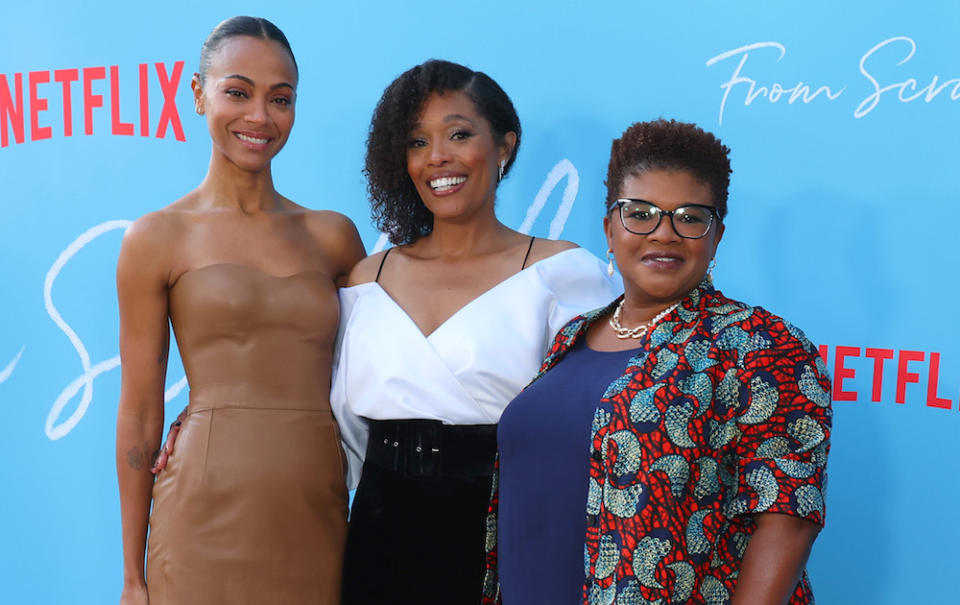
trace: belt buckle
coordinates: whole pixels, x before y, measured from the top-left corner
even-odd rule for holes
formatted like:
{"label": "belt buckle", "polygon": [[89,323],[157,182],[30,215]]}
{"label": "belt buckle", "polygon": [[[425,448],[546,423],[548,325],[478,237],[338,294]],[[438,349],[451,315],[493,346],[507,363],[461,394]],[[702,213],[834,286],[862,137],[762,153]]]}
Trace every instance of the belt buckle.
{"label": "belt buckle", "polygon": [[419,476],[433,478],[439,476],[441,472],[440,462],[439,434],[438,425],[430,423],[417,430],[413,454],[416,461],[416,471]]}

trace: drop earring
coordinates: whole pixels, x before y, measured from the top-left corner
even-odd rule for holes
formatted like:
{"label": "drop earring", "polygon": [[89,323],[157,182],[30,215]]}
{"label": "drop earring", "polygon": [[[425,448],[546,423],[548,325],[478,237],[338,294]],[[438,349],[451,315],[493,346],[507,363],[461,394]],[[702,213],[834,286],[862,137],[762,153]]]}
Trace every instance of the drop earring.
{"label": "drop earring", "polygon": [[608,249],[606,254],[608,262],[607,271],[608,276],[613,276],[614,272],[614,266],[612,253],[612,249]]}
{"label": "drop earring", "polygon": [[713,279],[713,272],[715,268],[717,263],[715,258],[712,258],[708,266],[707,277],[712,283]]}
{"label": "drop earring", "polygon": [[505,161],[503,160],[502,159],[498,166],[499,170],[498,175],[498,182],[502,181],[504,175]]}

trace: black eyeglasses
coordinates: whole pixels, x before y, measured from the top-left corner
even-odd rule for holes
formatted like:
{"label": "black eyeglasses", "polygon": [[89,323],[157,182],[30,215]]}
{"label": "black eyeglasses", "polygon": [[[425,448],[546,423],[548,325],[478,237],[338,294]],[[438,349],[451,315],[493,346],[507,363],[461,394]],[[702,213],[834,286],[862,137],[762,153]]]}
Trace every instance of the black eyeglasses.
{"label": "black eyeglasses", "polygon": [[663,217],[668,215],[673,229],[678,236],[689,239],[698,239],[704,237],[709,230],[715,217],[719,220],[719,215],[715,207],[698,204],[689,204],[681,206],[672,211],[663,210],[654,204],[645,200],[624,198],[616,200],[611,207],[615,206],[619,208],[620,219],[623,226],[629,232],[640,235],[646,235],[655,231],[659,226]]}

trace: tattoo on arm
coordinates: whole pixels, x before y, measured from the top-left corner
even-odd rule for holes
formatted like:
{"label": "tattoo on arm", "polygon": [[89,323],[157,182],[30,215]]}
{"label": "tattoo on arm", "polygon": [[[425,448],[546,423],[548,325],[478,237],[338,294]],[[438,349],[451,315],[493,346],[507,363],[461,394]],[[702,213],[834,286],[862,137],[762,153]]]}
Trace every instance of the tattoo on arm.
{"label": "tattoo on arm", "polygon": [[159,448],[151,454],[149,454],[151,449],[148,442],[145,442],[141,448],[134,446],[127,453],[127,463],[134,470],[139,471],[143,469],[149,459],[152,465],[159,453]]}

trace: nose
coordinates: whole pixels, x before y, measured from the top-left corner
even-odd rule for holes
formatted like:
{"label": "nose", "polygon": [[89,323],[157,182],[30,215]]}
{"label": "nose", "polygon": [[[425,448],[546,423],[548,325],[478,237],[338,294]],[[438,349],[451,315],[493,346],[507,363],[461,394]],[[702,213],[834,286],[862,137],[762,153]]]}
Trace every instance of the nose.
{"label": "nose", "polygon": [[429,155],[428,159],[430,164],[434,166],[439,166],[445,164],[449,160],[450,156],[448,147],[442,139],[431,142],[429,149]]}
{"label": "nose", "polygon": [[649,233],[647,237],[660,242],[673,242],[681,239],[673,224],[673,214],[664,212],[660,216],[660,220],[658,226],[653,232]]}
{"label": "nose", "polygon": [[245,118],[249,123],[258,124],[264,124],[268,119],[268,115],[266,101],[254,100],[248,104],[248,109]]}

